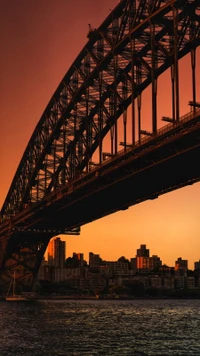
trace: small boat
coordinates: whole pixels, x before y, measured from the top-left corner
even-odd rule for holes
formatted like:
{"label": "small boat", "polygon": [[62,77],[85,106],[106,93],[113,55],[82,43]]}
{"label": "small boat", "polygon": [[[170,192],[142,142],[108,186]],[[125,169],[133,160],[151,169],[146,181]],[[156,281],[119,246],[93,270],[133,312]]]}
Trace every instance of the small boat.
{"label": "small boat", "polygon": [[14,296],[6,297],[6,301],[27,301],[27,298],[22,295],[12,295]]}
{"label": "small boat", "polygon": [[[12,281],[11,281],[8,291],[6,298],[6,301],[26,301],[28,300],[25,295],[20,294],[16,294],[15,291],[16,285],[15,276],[15,272],[14,272]],[[12,286],[12,293],[13,294],[9,295],[11,288]]]}

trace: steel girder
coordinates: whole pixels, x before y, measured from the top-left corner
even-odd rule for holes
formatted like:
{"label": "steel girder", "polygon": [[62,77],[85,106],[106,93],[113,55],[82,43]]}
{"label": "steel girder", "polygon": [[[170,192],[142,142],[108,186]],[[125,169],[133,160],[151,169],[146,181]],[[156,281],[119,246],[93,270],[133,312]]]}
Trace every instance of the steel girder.
{"label": "steel girder", "polygon": [[34,232],[30,232],[26,230],[25,232],[19,231],[10,231],[7,235],[0,239],[1,254],[0,255],[0,284],[1,292],[7,293],[8,289],[8,286],[13,277],[13,271],[15,271],[16,281],[16,285],[20,292],[30,291],[33,288],[38,271],[46,249],[50,239],[54,235],[40,231],[36,233]]}
{"label": "steel girder", "polygon": [[[140,113],[141,109],[141,94],[148,85],[152,84],[152,134],[157,131],[156,99],[157,89],[157,78],[166,70],[171,67],[172,84],[174,93],[173,100],[172,120],[179,121],[178,60],[191,51],[193,59],[193,73],[195,73],[195,49],[200,43],[200,0],[138,0],[122,0],[110,14],[98,29],[91,29],[88,35],[89,40],[76,59],[62,80],[46,108],[33,133],[22,158],[1,211],[3,222],[29,206],[42,201],[47,195],[58,188],[66,185],[76,178],[89,172],[92,167],[93,154],[97,152],[97,164],[101,164],[105,158],[103,150],[105,137],[110,131],[110,150],[105,155],[116,155],[118,151],[118,119],[123,113],[124,117],[124,148],[127,148],[126,133],[126,109],[132,103],[132,147],[142,136]],[[138,108],[137,124],[138,131],[135,130],[135,100]],[[193,100],[196,101],[195,84],[193,84]]]}

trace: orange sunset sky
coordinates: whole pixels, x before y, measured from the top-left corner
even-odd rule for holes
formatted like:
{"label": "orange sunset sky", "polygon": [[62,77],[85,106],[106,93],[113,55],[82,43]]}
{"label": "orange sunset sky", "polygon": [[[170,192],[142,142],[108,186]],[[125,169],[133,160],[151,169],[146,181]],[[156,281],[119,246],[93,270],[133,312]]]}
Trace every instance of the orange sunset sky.
{"label": "orange sunset sky", "polygon": [[[0,190],[0,207],[2,206],[14,175],[30,137],[46,106],[61,80],[76,57],[87,41],[88,26],[89,22],[94,27],[98,27],[109,13],[117,5],[118,0],[11,0],[0,0],[0,42],[1,46],[0,67]],[[200,182],[164,195],[153,201],[147,201],[89,224],[82,227],[80,236],[61,236],[67,243],[67,257],[71,256],[73,252],[82,252],[87,261],[89,251],[100,254],[103,259],[110,260],[115,260],[122,256],[129,258],[134,257],[140,244],[146,244],[150,250],[150,254],[157,254],[163,262],[173,267],[178,256],[189,260],[189,268],[194,269],[194,261],[200,260]],[[181,116],[189,111],[188,101],[192,100],[191,87],[190,57],[188,56],[180,61]],[[158,116],[170,116],[171,95],[170,90],[169,73],[164,73],[159,81],[159,103]],[[143,117],[144,123],[150,115],[148,108],[150,106],[148,92],[143,98]],[[197,54],[197,101],[200,101],[200,47]]]}

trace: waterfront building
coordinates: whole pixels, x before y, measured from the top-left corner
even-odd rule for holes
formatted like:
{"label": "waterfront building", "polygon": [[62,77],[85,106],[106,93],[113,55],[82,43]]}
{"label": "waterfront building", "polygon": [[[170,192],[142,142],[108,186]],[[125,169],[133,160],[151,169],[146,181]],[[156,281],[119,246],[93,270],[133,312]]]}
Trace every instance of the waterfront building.
{"label": "waterfront building", "polygon": [[88,272],[88,267],[77,267],[73,268],[69,267],[71,268],[66,268],[66,278],[87,278]]}
{"label": "waterfront building", "polygon": [[185,282],[187,289],[194,289],[195,287],[195,278],[193,277],[186,277],[185,280]]}
{"label": "waterfront building", "polygon": [[89,267],[91,268],[95,268],[100,266],[100,262],[101,260],[99,254],[95,254],[91,252],[89,254]]}
{"label": "waterfront building", "polygon": [[198,262],[194,262],[194,270],[200,270],[200,259]]}
{"label": "waterfront building", "polygon": [[110,274],[113,275],[119,276],[122,275],[122,276],[130,274],[129,273],[129,266],[127,262],[117,261],[107,261],[106,264],[110,271]]}
{"label": "waterfront building", "polygon": [[176,276],[174,280],[175,282],[175,289],[183,289],[185,285],[185,280],[184,276]]}
{"label": "waterfront building", "polygon": [[42,273],[42,277],[40,279],[54,283],[55,281],[55,268],[54,266],[44,265],[42,269],[41,267]]}
{"label": "waterfront building", "polygon": [[89,287],[91,291],[93,291],[97,294],[103,290],[107,285],[107,281],[106,278],[103,277],[98,274],[91,274],[88,279],[89,283]]}
{"label": "waterfront building", "polygon": [[149,257],[149,249],[146,249],[146,245],[144,244],[142,244],[138,250],[137,248],[137,252],[136,257]]}
{"label": "waterfront building", "polygon": [[73,258],[77,259],[79,262],[79,266],[82,267],[84,266],[84,254],[82,253],[75,253],[74,251],[73,256]]}
{"label": "waterfront building", "polygon": [[154,277],[150,278],[151,287],[153,288],[160,289],[162,288],[162,278],[160,277]]}
{"label": "waterfront building", "polygon": [[174,289],[174,278],[169,276],[167,276],[163,278],[162,281],[163,285],[163,289]]}
{"label": "waterfront building", "polygon": [[154,270],[158,270],[162,265],[162,261],[160,259],[157,255],[151,255],[153,256],[149,257],[149,267],[150,271]]}
{"label": "waterfront building", "polygon": [[130,260],[130,266],[133,271],[136,271],[137,267],[137,261],[136,257],[132,258]]}
{"label": "waterfront building", "polygon": [[48,261],[48,265],[60,268],[64,268],[65,267],[66,251],[66,242],[61,240],[59,237],[55,237],[50,240],[48,247],[47,255]]}
{"label": "waterfront building", "polygon": [[136,260],[137,271],[143,273],[148,273],[150,269],[150,265],[149,261],[150,263],[149,257],[142,256],[138,256],[137,255]]}
{"label": "waterfront building", "polygon": [[175,274],[178,275],[183,276],[187,276],[188,265],[188,261],[187,260],[183,260],[181,257],[176,260],[178,261],[175,261]]}
{"label": "waterfront building", "polygon": [[158,256],[153,254],[151,258],[149,254],[150,254],[149,249],[146,248],[146,245],[143,244],[142,246],[141,244],[139,249],[137,249],[136,259],[132,258],[131,261],[131,266],[133,269],[136,268],[136,271],[142,273],[147,273],[151,271],[157,270],[161,267],[162,263],[162,262]]}
{"label": "waterfront building", "polygon": [[174,273],[174,267],[170,267],[164,264],[165,265],[161,265],[159,268],[159,273],[169,276],[173,275]]}
{"label": "waterfront building", "polygon": [[149,271],[149,249],[147,249],[145,244],[141,244],[139,249],[137,249],[136,258],[136,270],[144,273]]}

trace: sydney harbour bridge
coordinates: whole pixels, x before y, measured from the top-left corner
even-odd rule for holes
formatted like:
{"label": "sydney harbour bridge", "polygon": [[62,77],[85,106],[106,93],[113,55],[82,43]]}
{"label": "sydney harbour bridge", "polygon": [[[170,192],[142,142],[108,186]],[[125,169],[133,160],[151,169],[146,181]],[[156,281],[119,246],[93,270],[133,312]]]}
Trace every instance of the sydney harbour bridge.
{"label": "sydney harbour bridge", "polygon": [[[0,233],[0,287],[6,290],[14,270],[19,284],[23,290],[32,289],[44,254],[50,239],[58,234],[78,234],[82,225],[146,200],[155,198],[160,195],[200,180],[200,166],[198,162],[200,155],[200,105],[197,99],[197,66],[196,53],[200,44],[200,0],[122,0],[116,4],[115,8],[98,28],[89,28],[87,42],[61,81],[38,122],[25,150],[1,210]],[[180,115],[180,79],[179,62],[185,56],[190,56],[191,96],[188,100],[190,111],[183,116]],[[170,98],[171,116],[162,116],[162,125],[158,124],[158,80],[168,69],[170,73]],[[142,106],[146,104],[141,98],[147,87],[151,90],[150,129],[145,129],[142,117]]]}

